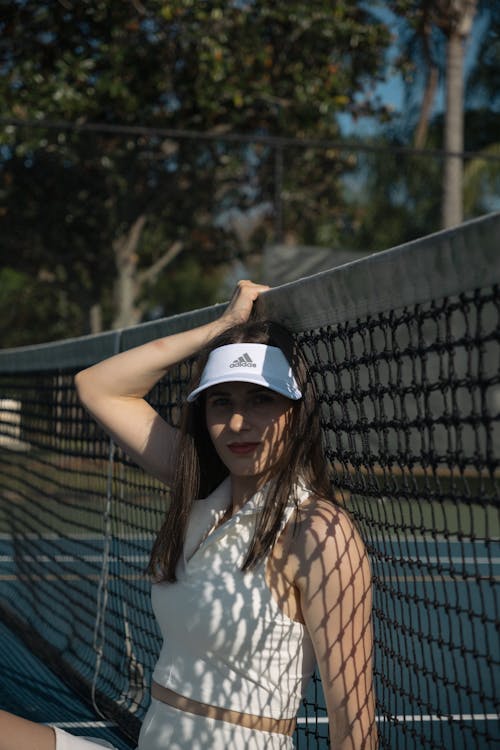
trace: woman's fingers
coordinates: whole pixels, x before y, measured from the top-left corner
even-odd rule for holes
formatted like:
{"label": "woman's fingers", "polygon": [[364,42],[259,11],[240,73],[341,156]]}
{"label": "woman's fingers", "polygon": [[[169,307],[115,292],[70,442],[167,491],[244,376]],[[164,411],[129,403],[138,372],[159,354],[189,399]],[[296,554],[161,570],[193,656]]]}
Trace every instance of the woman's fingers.
{"label": "woman's fingers", "polygon": [[238,283],[227,308],[224,314],[225,317],[230,319],[234,323],[245,322],[249,318],[255,301],[261,293],[269,290],[269,286],[255,283],[249,280],[241,280]]}

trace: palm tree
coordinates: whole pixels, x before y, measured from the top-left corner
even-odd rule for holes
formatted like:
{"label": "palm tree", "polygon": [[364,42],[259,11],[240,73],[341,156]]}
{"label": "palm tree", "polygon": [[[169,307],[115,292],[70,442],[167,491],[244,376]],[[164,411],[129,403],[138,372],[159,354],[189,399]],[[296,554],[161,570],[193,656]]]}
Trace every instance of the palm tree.
{"label": "palm tree", "polygon": [[[462,195],[463,177],[464,118],[464,52],[480,0],[420,0],[416,3],[405,0],[395,0],[391,4],[391,9],[402,18],[410,32],[406,34],[404,57],[411,59],[415,68],[425,76],[417,126],[415,130],[414,143],[417,147],[424,147],[438,80],[438,72],[442,72],[446,92],[444,121],[443,148],[447,154],[444,164],[442,188],[442,224],[444,228],[460,223],[463,217]],[[446,53],[442,46],[443,36],[446,43]]]}
{"label": "palm tree", "polygon": [[464,51],[465,43],[470,34],[477,7],[477,0],[440,0],[436,5],[436,21],[443,31],[447,38],[446,69],[446,97],[444,127],[444,149],[447,153],[444,164],[442,202],[442,225],[445,229],[463,221],[463,159],[461,155],[464,149]]}

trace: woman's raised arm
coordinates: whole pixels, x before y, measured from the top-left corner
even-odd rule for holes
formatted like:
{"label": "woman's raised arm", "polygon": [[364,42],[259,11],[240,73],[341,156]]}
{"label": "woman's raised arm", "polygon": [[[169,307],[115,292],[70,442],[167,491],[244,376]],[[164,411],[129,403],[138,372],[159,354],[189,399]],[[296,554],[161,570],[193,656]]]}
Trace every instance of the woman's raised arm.
{"label": "woman's raised arm", "polygon": [[170,484],[173,478],[176,460],[177,430],[163,420],[144,398],[173,365],[195,354],[220,333],[233,325],[246,321],[251,313],[254,300],[269,287],[246,281],[240,281],[224,314],[216,321],[188,331],[155,340],[102,361],[78,373],[75,382],[80,400],[96,420],[136,463],[154,476]]}

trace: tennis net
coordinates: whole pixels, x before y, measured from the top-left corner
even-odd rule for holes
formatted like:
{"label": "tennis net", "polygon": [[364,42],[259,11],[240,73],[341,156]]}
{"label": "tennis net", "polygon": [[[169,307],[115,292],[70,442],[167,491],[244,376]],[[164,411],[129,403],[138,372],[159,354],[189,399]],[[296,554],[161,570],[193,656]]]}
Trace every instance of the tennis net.
{"label": "tennis net", "polygon": [[[493,748],[500,741],[498,699],[498,580],[499,564],[498,485],[500,449],[500,253],[500,213],[461,226],[270,291],[258,300],[259,313],[284,323],[294,331],[307,358],[320,401],[324,454],[330,468],[333,492],[347,505],[369,550],[373,576],[377,717],[381,748]],[[104,357],[160,336],[184,330],[219,316],[220,306],[117,332],[0,352],[0,447],[1,617],[38,653],[103,715],[116,721],[133,743],[148,704],[148,687],[161,640],[150,608],[149,585],[144,570],[154,534],[161,522],[169,492],[133,465],[93,422],[78,403],[73,384],[74,372]],[[327,748],[329,739],[324,698],[316,676],[300,713],[296,741],[297,748]],[[152,391],[151,401],[166,418],[176,425],[191,365],[183,362]]]}

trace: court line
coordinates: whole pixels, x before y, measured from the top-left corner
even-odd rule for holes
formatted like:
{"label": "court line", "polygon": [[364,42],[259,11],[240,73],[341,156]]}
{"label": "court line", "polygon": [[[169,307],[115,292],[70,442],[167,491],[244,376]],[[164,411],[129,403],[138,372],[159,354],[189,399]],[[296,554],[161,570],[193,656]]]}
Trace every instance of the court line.
{"label": "court line", "polygon": [[[74,541],[83,540],[87,541],[91,540],[99,542],[103,541],[104,536],[98,532],[92,534],[84,533],[70,533],[64,534],[52,532],[42,533],[30,532],[23,534],[23,539],[36,540],[49,540]],[[142,535],[132,534],[115,534],[114,538],[118,540],[131,541],[150,541],[155,539],[157,535],[156,531],[149,534]],[[13,534],[8,532],[0,532],[0,541],[9,541],[13,539]]]}
{"label": "court line", "polygon": [[110,721],[87,721],[78,721],[56,722],[43,722],[47,726],[55,727],[63,729],[73,729],[96,728],[116,728],[116,724]]}
{"label": "court line", "polygon": [[[410,576],[408,574],[399,576],[375,575],[374,578],[379,581],[390,582],[401,582],[406,584],[427,582],[437,584],[442,584],[453,583],[454,585],[463,584],[469,585],[479,581],[500,582],[500,576],[493,576],[485,575],[479,576],[471,574],[465,578],[461,577],[441,576],[438,578],[435,576]],[[75,580],[99,581],[101,577],[100,573],[83,573],[63,574],[46,573],[44,574],[0,574],[0,581],[77,581]],[[148,580],[146,573],[122,573],[118,574],[111,572],[112,579],[121,580],[139,580],[144,581]]]}
{"label": "court line", "polygon": [[[495,557],[491,558],[485,557],[453,557],[442,556],[436,557],[402,557],[392,558],[378,564],[410,563],[421,564],[437,564],[450,563],[459,565],[467,564],[488,565],[486,564],[500,565],[500,557]],[[102,555],[98,554],[78,556],[59,554],[51,556],[41,554],[37,555],[20,555],[16,556],[4,554],[0,556],[0,563],[8,563],[17,560],[22,560],[28,562],[34,562],[49,563],[54,561],[67,563],[98,562],[102,562]],[[110,560],[128,562],[146,562],[150,559],[148,555],[112,555]]]}
{"label": "court line", "polygon": [[[91,540],[102,541],[103,537],[102,535],[83,533],[69,533],[62,535],[54,532],[42,533],[29,532],[23,535],[24,539],[55,540]],[[417,535],[408,537],[401,536],[391,537],[380,537],[366,541],[374,542],[400,544],[425,543],[429,543],[429,536],[424,536]],[[479,540],[467,539],[463,542],[461,540],[453,538],[453,533],[449,537],[436,535],[432,540],[438,543],[445,543],[449,545],[476,544],[486,544],[484,539]],[[150,534],[118,534],[114,535],[116,539],[123,540],[151,541],[155,539],[157,533],[152,531]],[[0,532],[0,540],[11,540],[13,535],[7,532]],[[487,538],[488,543],[500,543],[500,537],[493,536]]]}
{"label": "court line", "polygon": [[[0,581],[83,581],[101,581],[101,573],[72,573],[64,575],[56,575],[53,573],[47,573],[44,575],[29,575],[26,573],[23,575],[15,575],[11,574],[0,575]],[[148,579],[145,573],[124,573],[120,575],[110,575],[110,580],[117,581],[147,581]],[[488,577],[486,580],[490,580]]]}
{"label": "court line", "polygon": [[[500,719],[500,714],[495,714],[455,714],[443,716],[429,715],[399,715],[387,717],[377,716],[376,718],[377,722],[389,721],[408,722],[432,722],[437,721],[441,722],[458,721],[495,721]],[[115,723],[108,721],[88,721],[49,722],[45,725],[66,729],[103,728],[116,727]],[[304,724],[311,722],[322,724],[328,724],[328,717],[317,717],[314,714],[308,717],[297,717],[297,724]]]}
{"label": "court line", "polygon": [[[375,717],[377,722],[389,721],[406,722],[432,722],[469,721],[495,721],[500,719],[500,714],[495,714],[455,714],[443,716],[429,715],[413,715],[379,716]],[[328,717],[317,717],[313,715],[310,717],[297,717],[297,724],[304,724],[311,722],[322,724],[328,723]]]}
{"label": "court line", "polygon": [[[25,562],[38,562],[42,563],[59,562],[70,563],[93,562],[102,563],[102,555],[84,555],[77,557],[70,555],[63,555],[59,554],[54,556],[42,555],[20,555],[16,556],[10,555],[0,555],[0,563],[8,563],[17,560],[21,560]],[[111,561],[122,562],[139,562],[143,563],[149,561],[149,556],[145,555],[121,555],[119,556],[111,556]]]}
{"label": "court line", "polygon": [[[399,582],[408,584],[428,582],[436,584],[440,583],[442,584],[453,583],[454,585],[463,584],[469,585],[479,581],[500,582],[500,576],[479,576],[471,575],[466,578],[455,578],[447,576],[442,576],[438,579],[433,576],[414,576],[409,578],[408,576],[375,576],[375,580],[387,582]],[[6,582],[11,581],[79,581],[83,580],[92,581],[97,581],[101,579],[101,574],[75,573],[73,574],[0,574],[0,581]],[[124,573],[120,574],[112,574],[113,580],[134,580],[147,581],[148,579],[145,573],[129,574]]]}
{"label": "court line", "polygon": [[489,564],[500,565],[500,557],[489,558],[487,557],[460,557],[450,556],[452,557],[442,556],[437,557],[435,556],[427,557],[424,556],[420,557],[397,557],[391,558],[384,562],[393,564],[394,563],[427,563],[436,564],[440,563],[469,564]]}

